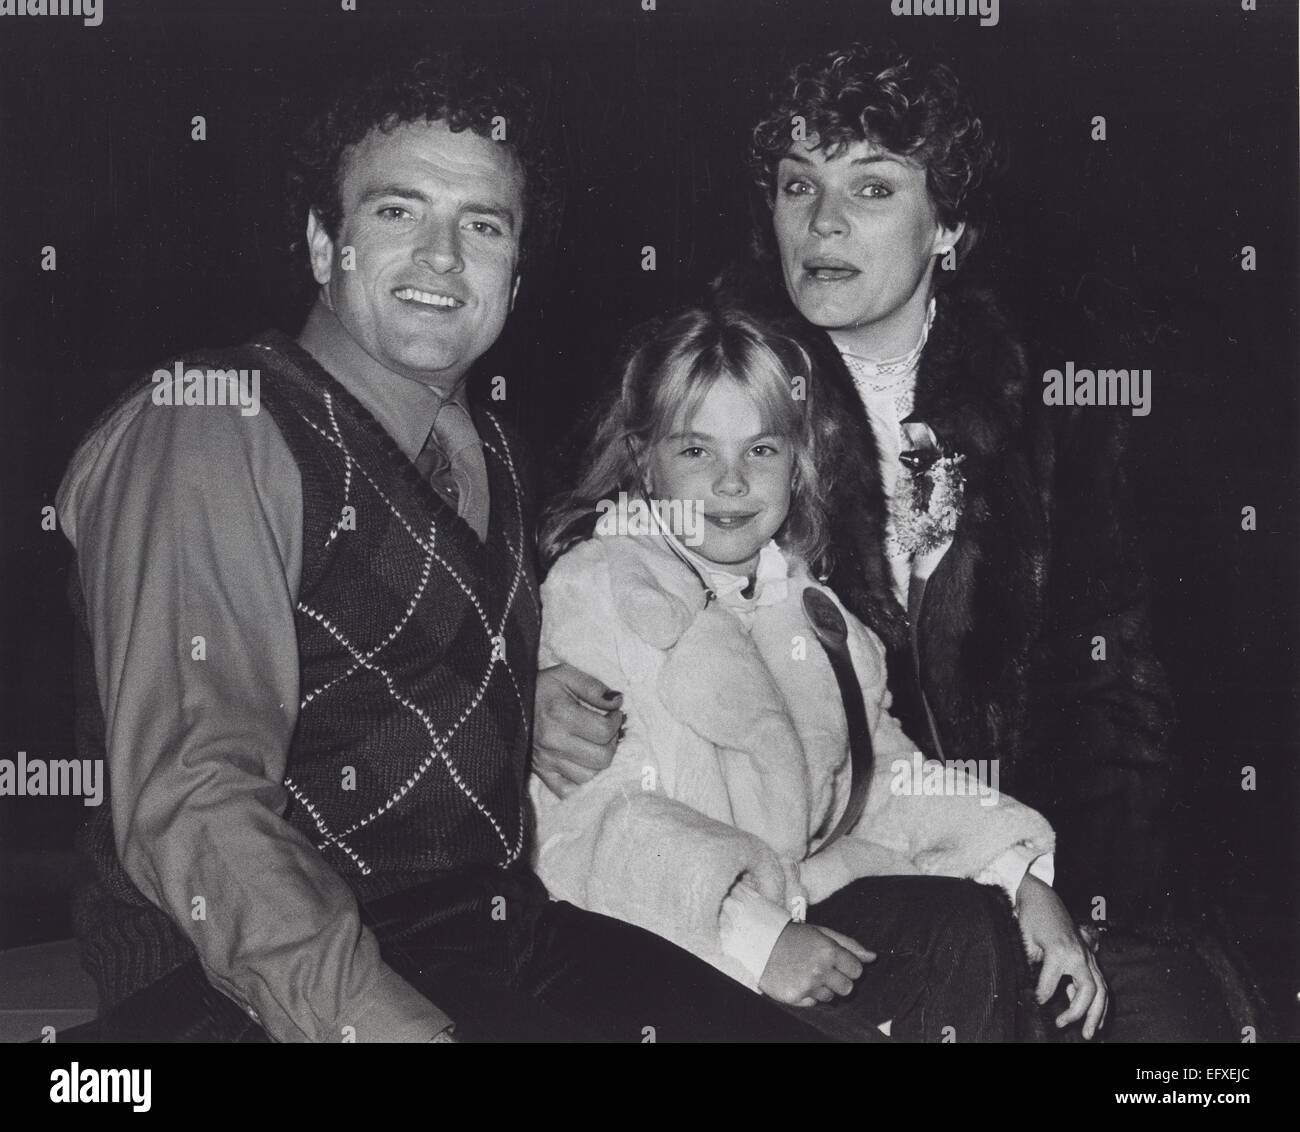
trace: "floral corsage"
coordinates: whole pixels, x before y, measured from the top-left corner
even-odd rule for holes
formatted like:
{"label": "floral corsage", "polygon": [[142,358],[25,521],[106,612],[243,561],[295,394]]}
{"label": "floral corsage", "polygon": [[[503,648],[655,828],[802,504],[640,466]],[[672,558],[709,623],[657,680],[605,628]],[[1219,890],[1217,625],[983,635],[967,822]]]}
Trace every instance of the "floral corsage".
{"label": "floral corsage", "polygon": [[889,502],[891,557],[900,551],[910,556],[923,556],[941,547],[952,538],[962,511],[965,481],[961,466],[966,456],[945,454],[929,426],[919,422],[911,422],[901,425],[905,449],[900,454],[902,469]]}

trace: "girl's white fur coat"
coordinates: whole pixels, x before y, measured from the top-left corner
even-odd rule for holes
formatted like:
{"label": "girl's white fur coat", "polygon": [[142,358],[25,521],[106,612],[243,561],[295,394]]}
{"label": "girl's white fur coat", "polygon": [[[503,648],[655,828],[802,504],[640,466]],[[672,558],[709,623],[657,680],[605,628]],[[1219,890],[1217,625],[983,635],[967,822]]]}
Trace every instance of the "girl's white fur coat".
{"label": "girl's white fur coat", "polygon": [[625,735],[609,768],[561,801],[534,776],[530,785],[538,822],[535,868],[553,896],[652,930],[752,986],[755,979],[719,948],[720,915],[725,896],[742,877],[779,905],[811,906],[860,876],[922,873],[974,878],[1012,847],[1034,856],[1054,850],[1054,832],[1038,813],[1003,795],[991,806],[971,787],[965,795],[904,795],[890,790],[896,760],[912,761],[915,748],[888,711],[883,650],[876,637],[846,611],[851,651],[872,728],[876,766],[865,812],[853,831],[809,861],[847,803],[851,774],[844,717],[833,671],[803,613],[802,591],[816,583],[793,557],[784,599],[756,607],[749,624],[705,597],[702,583],[657,536],[615,536],[593,538],[574,547],[555,564],[543,586],[542,666],[567,661],[624,693]]}

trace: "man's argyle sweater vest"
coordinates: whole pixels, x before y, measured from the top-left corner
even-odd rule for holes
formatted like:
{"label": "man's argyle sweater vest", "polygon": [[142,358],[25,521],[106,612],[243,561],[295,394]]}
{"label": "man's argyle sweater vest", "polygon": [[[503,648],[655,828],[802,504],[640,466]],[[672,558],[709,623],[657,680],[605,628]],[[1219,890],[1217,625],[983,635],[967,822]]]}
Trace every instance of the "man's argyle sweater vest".
{"label": "man's argyle sweater vest", "polygon": [[[475,411],[489,477],[490,525],[485,544],[440,498],[366,409],[292,340],[275,333],[235,350],[186,362],[196,367],[260,369],[262,406],[270,411],[300,470],[303,496],[303,564],[296,611],[301,700],[287,766],[288,820],[311,840],[363,901],[469,865],[513,865],[524,857],[528,820],[525,790],[540,609],[534,576],[531,508],[520,449],[493,414]],[[93,864],[93,879],[78,893],[75,915],[84,961],[99,985],[103,1010],[195,955],[184,935],[129,881],[115,853],[109,805],[103,805],[84,829],[80,843]],[[78,669],[81,757],[103,757],[104,729],[79,594],[73,595],[83,639]]]}

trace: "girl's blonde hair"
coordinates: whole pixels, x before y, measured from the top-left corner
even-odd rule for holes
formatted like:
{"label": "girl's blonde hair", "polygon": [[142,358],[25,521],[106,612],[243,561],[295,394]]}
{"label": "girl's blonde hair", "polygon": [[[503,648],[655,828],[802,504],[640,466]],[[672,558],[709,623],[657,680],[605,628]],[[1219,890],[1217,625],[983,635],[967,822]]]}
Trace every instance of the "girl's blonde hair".
{"label": "girl's blonde hair", "polygon": [[653,319],[634,330],[623,353],[621,384],[603,411],[576,488],[556,499],[547,509],[542,525],[541,554],[546,568],[574,544],[592,536],[600,502],[642,490],[651,446],[676,427],[686,428],[711,388],[726,377],[746,389],[760,411],[765,429],[788,440],[793,446],[794,465],[790,511],[776,538],[783,548],[803,558],[818,573],[827,547],[826,488],[819,467],[810,357],[800,344],[769,321],[722,303],[705,307],[693,306]]}

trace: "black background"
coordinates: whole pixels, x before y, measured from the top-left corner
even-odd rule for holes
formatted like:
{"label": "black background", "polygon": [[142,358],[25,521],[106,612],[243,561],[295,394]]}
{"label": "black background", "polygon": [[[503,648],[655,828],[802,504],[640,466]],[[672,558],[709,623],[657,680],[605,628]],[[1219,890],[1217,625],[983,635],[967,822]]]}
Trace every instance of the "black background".
{"label": "black background", "polygon": [[[537,3],[406,3],[262,0],[102,0],[103,26],[52,17],[0,18],[0,601],[0,757],[72,757],[71,624],[62,594],[71,555],[62,536],[39,527],[78,437],[122,386],[171,352],[238,341],[273,323],[293,333],[304,315],[303,267],[287,257],[281,150],[305,91],[394,46],[507,45],[526,54],[566,164],[567,198],[559,243],[531,273],[505,336],[479,370],[507,375],[511,409],[539,447],[567,460],[594,398],[607,384],[616,339],[635,321],[689,295],[744,244],[749,222],[742,152],[764,91],[786,64],[857,37],[945,49],[1006,144],[1008,168],[997,224],[980,263],[1029,328],[1085,327],[1076,364],[1153,369],[1153,412],[1134,421],[1134,477],[1156,589],[1156,642],[1176,686],[1181,717],[1177,877],[1225,909],[1288,1029],[1295,1033],[1297,980],[1297,595],[1297,20],[1295,0],[1263,0],[1249,13],[1233,0],[1002,0],[998,26],[981,28],[976,17],[892,17],[887,0],[662,0],[648,13],[637,0]],[[71,832],[85,811],[76,800],[0,798],[0,947],[68,935],[65,907]],[[1092,116],[1107,117],[1107,141],[1090,141]],[[40,270],[42,246],[56,246],[58,271]],[[641,247],[657,248],[657,272],[641,271]],[[207,141],[190,140],[194,114],[207,118]],[[1245,244],[1257,248],[1257,271],[1239,269]],[[1242,531],[1241,508],[1256,507],[1258,530]],[[1245,765],[1257,768],[1258,790],[1240,789]]]}

